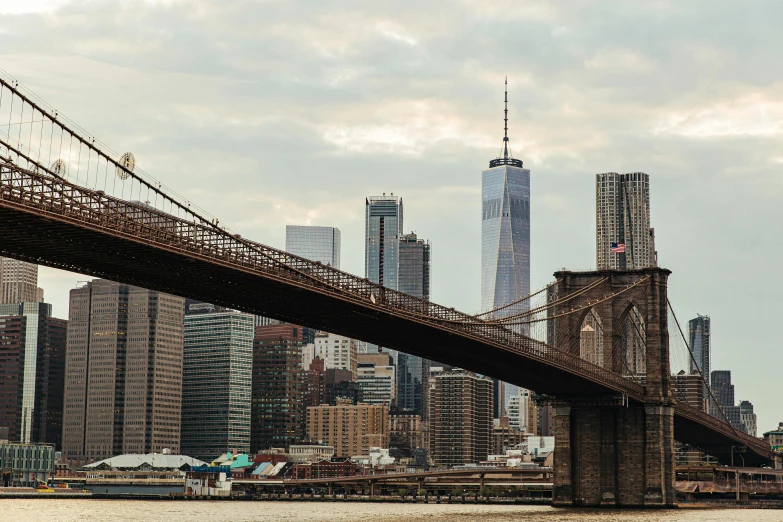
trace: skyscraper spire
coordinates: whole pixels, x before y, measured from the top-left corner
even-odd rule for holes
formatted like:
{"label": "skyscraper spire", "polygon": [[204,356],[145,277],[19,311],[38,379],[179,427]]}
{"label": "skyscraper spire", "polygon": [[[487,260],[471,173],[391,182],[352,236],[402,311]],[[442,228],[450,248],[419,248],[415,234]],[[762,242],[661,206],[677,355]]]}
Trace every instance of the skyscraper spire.
{"label": "skyscraper spire", "polygon": [[502,157],[499,157],[490,161],[490,168],[491,168],[503,165],[509,165],[522,168],[523,164],[521,160],[514,159],[509,150],[508,143],[509,143],[508,132],[508,82],[506,76],[505,81],[504,112],[504,125],[503,152]]}
{"label": "skyscraper spire", "polygon": [[508,149],[508,93],[508,88],[507,75],[505,81],[505,94],[504,103],[505,103],[504,112],[504,159],[507,160],[509,156]]}

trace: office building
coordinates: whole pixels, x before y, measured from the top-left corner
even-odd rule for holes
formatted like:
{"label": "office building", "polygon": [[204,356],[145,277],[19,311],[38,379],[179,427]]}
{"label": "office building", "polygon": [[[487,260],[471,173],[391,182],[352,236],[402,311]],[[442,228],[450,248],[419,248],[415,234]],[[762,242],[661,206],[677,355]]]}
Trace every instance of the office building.
{"label": "office building", "polygon": [[286,252],[309,260],[314,261],[340,269],[341,234],[339,228],[318,226],[306,226],[286,225]]}
{"label": "office building", "polygon": [[43,302],[43,289],[38,287],[38,265],[10,258],[0,257],[0,304],[17,303],[27,302],[32,303],[38,303]]}
{"label": "office building", "polygon": [[[504,132],[502,154],[489,162],[489,169],[482,171],[481,282],[481,311],[488,311],[517,301],[530,294],[530,194],[530,171],[524,167],[521,160],[513,158],[509,147],[508,128],[508,97],[506,88],[504,116]],[[493,414],[496,419],[504,416],[506,384],[499,381],[495,383]],[[527,309],[527,300],[516,306],[507,307],[492,315],[500,317],[522,312]],[[528,329],[521,324],[511,328],[524,334]]]}
{"label": "office building", "polygon": [[[415,233],[402,235],[399,246],[399,291],[426,300],[430,300],[430,283],[431,247],[429,242],[419,238]],[[393,352],[396,358],[397,384],[397,408],[409,410],[424,416],[423,421],[427,420],[424,406],[428,400],[429,388],[428,384],[430,361],[417,356],[406,354],[402,352]]]}
{"label": "office building", "polygon": [[524,432],[510,426],[508,417],[504,417],[495,420],[495,424],[492,431],[492,440],[490,454],[495,455],[505,455],[508,450],[515,448],[527,440],[527,436]]}
{"label": "office building", "polygon": [[710,360],[710,320],[709,316],[703,316],[699,315],[689,321],[689,348],[691,352],[690,369],[690,373],[700,373],[704,378],[704,397],[709,396],[708,384],[711,373]]}
{"label": "office building", "polygon": [[521,160],[512,158],[508,145],[507,93],[506,95],[505,130],[502,156],[490,161],[489,168],[482,172],[482,246],[481,309],[485,311],[508,304],[528,295],[530,291],[530,170],[524,168]]}
{"label": "office building", "polygon": [[414,233],[402,235],[399,245],[399,259],[398,290],[404,293],[427,300],[430,300],[430,266],[431,247],[430,242],[420,238]]}
{"label": "office building", "polygon": [[596,208],[597,212],[596,227],[596,241],[597,269],[635,269],[658,265],[654,242],[654,231],[650,226],[650,208],[649,175],[641,172],[621,174],[611,172],[596,174]]}
{"label": "office building", "polygon": [[745,431],[745,428],[741,421],[741,416],[740,407],[735,405],[735,395],[734,386],[731,382],[731,371],[715,371],[711,372],[710,390],[714,400],[710,397],[710,409],[709,413],[713,416],[722,420],[726,420],[736,429]]}
{"label": "office building", "polygon": [[55,470],[56,451],[54,446],[50,444],[35,444],[14,442],[0,438],[0,488],[9,487],[20,487],[33,488],[42,483],[47,484],[51,483]]}
{"label": "office building", "polygon": [[333,406],[336,405],[339,399],[349,400],[352,404],[357,404],[363,400],[362,390],[358,382],[354,381],[352,372],[349,370],[333,369],[326,369],[326,375],[325,379],[326,385],[326,403]]}
{"label": "office building", "polygon": [[184,322],[184,347],[182,411],[181,453],[207,462],[230,450],[246,454],[250,449],[252,364],[254,328],[252,315],[220,308],[206,303],[191,303],[186,311]]}
{"label": "office building", "polygon": [[349,458],[358,455],[368,455],[371,447],[388,448],[389,440],[389,408],[381,405],[371,405],[364,403],[354,404],[348,399],[338,399],[336,406],[324,405],[308,408],[307,413],[308,438],[312,441],[316,441],[334,447],[336,457]]}
{"label": "office building", "polygon": [[394,290],[398,290],[399,274],[399,250],[400,240],[403,234],[403,206],[402,199],[393,195],[384,196],[366,198],[365,270],[365,277],[373,282]]}
{"label": "office building", "polygon": [[519,387],[517,392],[509,398],[507,413],[509,426],[514,429],[527,433],[529,432],[528,427],[529,422],[528,417],[530,406],[530,391]]}
{"label": "office building", "polygon": [[335,334],[324,332],[319,332],[314,335],[312,346],[303,345],[303,367],[308,367],[313,358],[317,357],[323,360],[325,364],[325,369],[336,369],[347,370],[351,372],[351,380],[356,382],[357,378],[357,360],[359,344],[356,340]]}
{"label": "office building", "polygon": [[49,443],[60,449],[61,443],[66,347],[65,341],[67,321],[51,317],[51,305],[42,302],[0,304],[0,429],[7,428],[7,438],[13,441],[25,443]]}
{"label": "office building", "polygon": [[433,384],[430,399],[430,436],[431,456],[436,465],[448,467],[465,464],[476,464],[487,459],[492,449],[493,415],[492,417],[493,394],[492,380],[461,370],[450,370],[439,373],[432,378]]}
{"label": "office building", "polygon": [[323,358],[314,358],[303,373],[303,386],[302,390],[303,398],[303,407],[317,406],[326,403],[326,372]]}
{"label": "office building", "polygon": [[757,437],[757,420],[753,405],[748,401],[740,401],[739,408],[740,416],[740,420],[745,432],[754,437]]}
{"label": "office building", "polygon": [[113,455],[159,453],[166,449],[176,455],[180,448],[184,313],[184,298],[106,280],[94,280],[79,288],[71,290],[67,342],[64,416],[63,421],[63,452],[69,458],[104,459]]}
{"label": "office building", "polygon": [[303,339],[303,328],[296,325],[285,324],[256,327],[253,349],[251,422],[251,452],[255,453],[275,447],[286,447],[300,440],[303,432],[302,383],[301,363]]}
{"label": "office building", "polygon": [[672,383],[673,391],[678,401],[682,401],[693,407],[705,412],[708,411],[707,406],[708,402],[705,393],[706,389],[701,375],[697,372],[688,374],[684,371],[681,371],[672,377]]}
{"label": "office building", "polygon": [[373,354],[358,354],[358,381],[362,394],[362,401],[368,404],[390,407],[396,404],[396,383],[395,368],[392,357],[387,353],[377,353]]}

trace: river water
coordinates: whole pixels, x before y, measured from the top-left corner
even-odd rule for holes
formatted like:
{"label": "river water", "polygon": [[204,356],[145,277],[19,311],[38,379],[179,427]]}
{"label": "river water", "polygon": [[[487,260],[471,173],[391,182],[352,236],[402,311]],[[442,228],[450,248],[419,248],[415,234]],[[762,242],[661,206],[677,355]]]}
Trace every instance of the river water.
{"label": "river water", "polygon": [[630,521],[639,522],[778,522],[783,520],[783,511],[767,510],[686,509],[655,511],[564,510],[541,506],[530,506],[364,503],[231,501],[150,501],[63,499],[0,499],[0,521],[43,522],[82,522],[86,521],[139,522],[186,522],[331,521],[337,522],[354,521],[438,522],[445,521],[479,521],[610,522]]}

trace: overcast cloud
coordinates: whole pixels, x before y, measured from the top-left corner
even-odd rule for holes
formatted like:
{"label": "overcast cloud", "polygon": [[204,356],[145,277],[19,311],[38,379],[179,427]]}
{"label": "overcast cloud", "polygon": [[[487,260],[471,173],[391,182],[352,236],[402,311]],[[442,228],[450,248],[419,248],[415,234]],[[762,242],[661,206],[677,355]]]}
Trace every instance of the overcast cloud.
{"label": "overcast cloud", "polygon": [[[364,196],[393,192],[405,200],[405,228],[433,241],[433,300],[467,311],[478,310],[480,261],[480,172],[501,147],[503,77],[509,77],[511,150],[532,170],[533,288],[544,285],[558,268],[585,269],[595,266],[595,172],[645,171],[651,175],[652,215],[661,266],[671,269],[670,296],[681,320],[708,313],[713,319],[713,369],[732,369],[737,398],[755,403],[761,433],[783,420],[779,397],[781,356],[779,333],[781,283],[775,268],[783,253],[778,234],[783,218],[783,67],[781,63],[783,5],[779,2],[633,2],[407,1],[117,1],[0,0],[0,66],[64,113],[117,150],[133,151],[141,167],[210,211],[240,234],[282,249],[286,224],[329,225],[342,229],[344,270],[363,275]],[[41,283],[58,316],[67,317],[67,293],[82,276],[41,268]]]}

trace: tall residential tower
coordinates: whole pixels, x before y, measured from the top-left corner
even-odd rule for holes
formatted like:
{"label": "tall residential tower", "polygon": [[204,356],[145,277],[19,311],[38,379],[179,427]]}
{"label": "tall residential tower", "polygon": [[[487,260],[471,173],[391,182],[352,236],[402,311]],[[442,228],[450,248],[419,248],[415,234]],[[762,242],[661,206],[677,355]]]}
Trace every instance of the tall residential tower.
{"label": "tall residential tower", "polygon": [[633,269],[657,266],[657,256],[654,243],[654,231],[650,226],[650,208],[649,175],[642,172],[620,174],[612,172],[596,174],[596,208],[597,212],[596,227],[596,243],[597,269]]}

